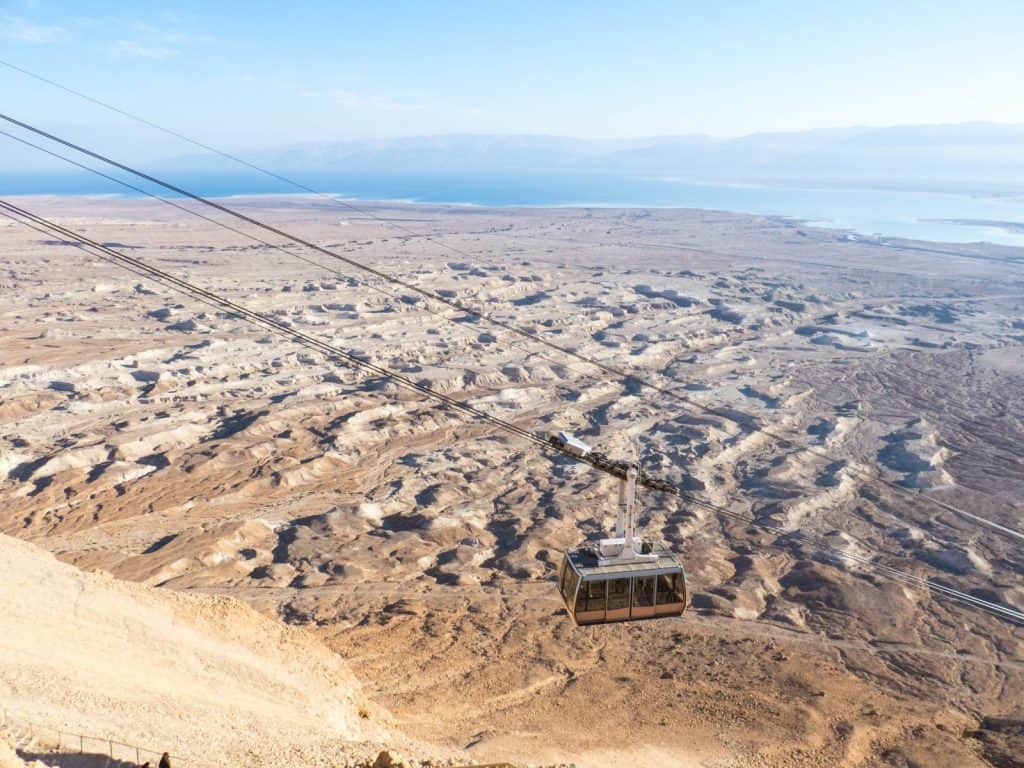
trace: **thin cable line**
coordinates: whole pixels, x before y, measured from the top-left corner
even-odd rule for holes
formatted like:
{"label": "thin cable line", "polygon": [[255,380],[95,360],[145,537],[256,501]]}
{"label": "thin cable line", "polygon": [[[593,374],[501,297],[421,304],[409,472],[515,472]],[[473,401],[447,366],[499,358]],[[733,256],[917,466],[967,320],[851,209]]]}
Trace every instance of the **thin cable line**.
{"label": "thin cable line", "polygon": [[[129,266],[163,281],[181,292],[223,309],[243,319],[325,354],[329,360],[345,363],[390,379],[401,385],[432,398],[463,413],[484,421],[532,443],[548,454],[564,455],[610,474],[617,473],[592,464],[585,458],[570,453],[528,430],[416,382],[403,375],[373,363],[315,337],[263,315],[216,293],[197,286],[143,261],[96,242],[85,236],[1,199],[0,214],[47,234],[73,238],[82,250],[89,250],[105,260],[120,266]],[[908,573],[868,558],[838,549],[817,541],[801,532],[785,531],[777,526],[740,514],[685,493],[678,493],[683,499],[724,516],[776,533],[782,540],[791,539],[805,543],[823,553],[833,555],[873,569],[883,576],[925,588],[934,594],[975,608],[1013,623],[1024,624],[1024,613],[1004,605],[987,601],[931,580]],[[783,547],[777,541],[770,546]]]}
{"label": "thin cable line", "polygon": [[[390,298],[400,300],[397,294],[379,285],[351,276],[332,267],[299,254],[283,245],[275,244],[168,199],[113,175],[108,174],[60,153],[41,146],[0,128],[0,134],[49,156],[113,182],[133,191],[270,248],[322,269],[336,276],[355,281],[359,284]],[[476,335],[462,323],[441,311],[433,310],[425,301],[422,308],[430,314],[447,322],[468,337]],[[565,365],[574,368],[578,363],[560,361],[541,352],[532,352],[535,356],[555,365]],[[648,451],[671,461],[671,458],[651,445],[646,445]],[[479,377],[479,372],[463,365],[466,371]],[[442,365],[445,361],[441,360],[427,363],[431,365]],[[734,344],[744,339],[731,338],[728,344]],[[588,375],[588,381],[595,382],[600,379]],[[522,342],[510,341],[510,345]]]}
{"label": "thin cable line", "polygon": [[[29,147],[82,169],[179,210],[278,251],[320,268],[331,274],[353,280],[383,295],[397,299],[397,295],[387,289],[364,280],[350,276],[338,270],[297,253],[281,245],[275,244],[163,197],[85,164],[0,129],[0,134]],[[442,312],[432,310],[426,302],[422,307],[429,313],[446,321],[463,333],[472,335],[463,324]],[[576,367],[574,362],[563,363],[540,352],[534,352],[536,356],[550,363],[558,365],[565,364],[571,367]],[[651,445],[646,445],[647,450],[672,462],[671,458]],[[903,518],[891,513],[887,513],[895,520],[903,522]],[[467,367],[467,371],[479,377],[479,372]],[[442,364],[444,361],[435,361],[432,365]],[[592,376],[587,379],[593,381],[599,380]],[[736,343],[737,339],[730,339],[730,344]]]}
{"label": "thin cable line", "polygon": [[[647,379],[562,346],[531,332],[457,301],[440,295],[402,279],[325,248],[266,223],[88,149],[0,112],[0,119],[120,169],[251,224],[293,241],[426,297],[442,303],[471,316],[485,321],[596,367],[619,378],[661,393],[704,413],[728,420],[752,431],[757,431],[792,449],[814,455],[832,462],[841,460],[814,447],[803,444],[758,424],[752,417],[741,418],[731,411],[724,411],[698,402],[672,389],[653,383]],[[933,504],[945,510],[969,519],[998,533],[1024,541],[1024,533],[966,511],[921,492],[913,492],[900,485],[853,464],[848,466],[852,473],[883,485],[900,495]]]}

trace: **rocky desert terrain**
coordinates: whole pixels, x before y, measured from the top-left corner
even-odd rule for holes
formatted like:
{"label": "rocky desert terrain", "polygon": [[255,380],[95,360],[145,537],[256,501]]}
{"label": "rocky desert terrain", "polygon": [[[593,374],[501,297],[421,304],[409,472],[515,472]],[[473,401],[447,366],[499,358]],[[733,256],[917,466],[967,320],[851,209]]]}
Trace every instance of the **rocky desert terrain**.
{"label": "rocky desert terrain", "polygon": [[[412,283],[472,306],[658,386],[644,387],[310,251],[283,252],[148,200],[35,197],[18,201],[26,208],[541,434],[570,430],[610,455],[625,457],[636,440],[644,468],[717,505],[773,526],[769,531],[650,490],[641,494],[644,528],[679,552],[687,568],[692,604],[682,619],[576,628],[562,609],[554,580],[561,550],[610,528],[614,480],[566,459],[551,460],[523,442],[388,383],[362,375],[14,223],[0,222],[0,531],[49,551],[66,564],[141,585],[104,585],[165,606],[231,606],[256,636],[303,634],[316,648],[306,674],[287,661],[296,726],[279,727],[284,741],[328,739],[301,687],[336,657],[353,702],[330,737],[374,740],[376,727],[468,761],[591,766],[872,766],[957,768],[1024,765],[1024,631],[1020,626],[812,549],[796,533],[1017,611],[1024,608],[1024,250],[867,239],[787,221],[694,210],[519,209],[373,204],[366,215],[315,197],[231,198],[229,205]],[[228,765],[238,753],[199,691],[184,691],[197,725],[174,722],[162,734],[116,707],[94,727]],[[79,700],[22,681],[37,662],[6,649],[0,663],[0,694],[8,707],[77,723]],[[268,704],[250,717],[261,738],[289,718]],[[4,623],[22,587],[5,564]],[[52,564],[60,580],[109,579]],[[141,682],[97,674],[94,686],[130,687]],[[288,764],[317,765],[296,748]],[[316,696],[342,708],[332,692],[313,686]],[[154,667],[170,648],[153,644]]]}

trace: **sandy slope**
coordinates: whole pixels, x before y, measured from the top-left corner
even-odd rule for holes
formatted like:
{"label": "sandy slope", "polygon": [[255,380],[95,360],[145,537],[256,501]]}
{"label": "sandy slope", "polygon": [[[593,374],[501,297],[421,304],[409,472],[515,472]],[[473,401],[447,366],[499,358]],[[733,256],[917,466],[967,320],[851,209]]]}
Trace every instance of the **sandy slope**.
{"label": "sandy slope", "polygon": [[9,744],[4,738],[0,737],[0,768],[23,768],[27,764],[19,757],[14,748],[13,744]]}
{"label": "sandy slope", "polygon": [[188,758],[189,765],[283,765],[290,753],[305,753],[313,764],[319,752],[330,765],[349,748],[341,742],[368,737],[374,730],[359,713],[358,683],[340,658],[302,632],[264,617],[234,599],[156,590],[116,580],[102,573],[83,573],[31,545],[2,535],[0,539],[0,616],[0,698],[12,713],[68,729],[165,749]]}

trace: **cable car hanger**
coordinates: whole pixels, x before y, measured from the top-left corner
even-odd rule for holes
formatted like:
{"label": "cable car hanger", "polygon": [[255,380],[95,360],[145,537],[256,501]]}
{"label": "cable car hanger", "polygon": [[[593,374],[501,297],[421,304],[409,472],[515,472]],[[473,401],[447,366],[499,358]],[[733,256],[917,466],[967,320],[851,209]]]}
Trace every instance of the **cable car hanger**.
{"label": "cable car hanger", "polygon": [[[636,522],[638,482],[641,473],[635,441],[632,445],[633,461],[619,477],[618,501],[614,535],[565,551],[559,573],[559,589],[568,614],[577,625],[659,618],[678,617],[685,611],[687,599],[685,572],[676,555],[668,548],[638,535]],[[592,455],[590,447],[569,433],[559,433],[551,442],[563,441],[571,454]]]}

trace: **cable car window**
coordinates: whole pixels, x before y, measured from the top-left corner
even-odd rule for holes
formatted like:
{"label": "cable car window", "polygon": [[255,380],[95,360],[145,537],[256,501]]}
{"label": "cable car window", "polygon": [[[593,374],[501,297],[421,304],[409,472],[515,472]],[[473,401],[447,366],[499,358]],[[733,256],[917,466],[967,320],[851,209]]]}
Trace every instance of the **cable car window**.
{"label": "cable car window", "polygon": [[655,585],[655,577],[647,577],[634,579],[633,592],[633,605],[637,607],[650,607],[654,606]]}
{"label": "cable car window", "polygon": [[671,603],[681,602],[681,597],[677,597],[675,583],[675,574],[662,574],[657,577],[658,581],[657,588],[657,605],[663,605]]}
{"label": "cable car window", "polygon": [[606,603],[605,593],[607,582],[603,580],[598,581],[585,581],[581,586],[578,592],[575,613],[580,613],[594,611],[604,611]]}
{"label": "cable car window", "polygon": [[673,574],[663,574],[658,576],[657,597],[657,604],[662,605],[670,603],[681,603],[683,600],[680,575],[677,573]]}
{"label": "cable car window", "polygon": [[601,611],[606,610],[606,591],[607,581],[594,581],[587,584],[588,599],[587,600],[587,611]]}
{"label": "cable car window", "polygon": [[628,608],[630,595],[630,578],[623,578],[608,581],[608,599],[607,608],[609,611]]}
{"label": "cable car window", "polygon": [[562,585],[562,594],[567,606],[573,598],[579,579],[577,573],[570,567],[566,567]]}
{"label": "cable car window", "polygon": [[681,573],[676,573],[672,575],[672,583],[674,599],[673,602],[680,603],[685,602],[685,588],[682,575]]}

